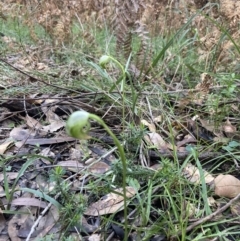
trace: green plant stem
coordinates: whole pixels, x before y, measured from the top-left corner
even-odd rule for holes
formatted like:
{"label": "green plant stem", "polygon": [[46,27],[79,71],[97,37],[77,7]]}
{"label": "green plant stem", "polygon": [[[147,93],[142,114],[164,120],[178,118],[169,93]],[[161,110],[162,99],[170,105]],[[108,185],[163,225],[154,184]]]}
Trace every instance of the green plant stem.
{"label": "green plant stem", "polygon": [[125,219],[124,226],[125,230],[124,235],[124,241],[127,241],[128,235],[128,231],[127,212],[127,205],[126,186],[126,177],[127,167],[125,153],[123,148],[120,142],[119,141],[110,129],[105,123],[102,119],[97,116],[93,114],[89,114],[89,117],[98,122],[98,123],[102,125],[109,135],[113,138],[114,142],[118,149],[123,168],[123,172],[122,173],[123,179],[122,183],[123,187],[124,207],[124,221]]}
{"label": "green plant stem", "polygon": [[[124,97],[125,99],[124,95],[125,95],[124,91],[124,87],[126,79],[126,72],[123,66],[119,61],[114,58],[110,56],[108,56],[108,58],[119,66],[122,72],[123,77],[122,78],[120,91],[122,92],[122,105],[123,103],[122,113],[123,121],[125,118],[125,106]],[[123,130],[125,129],[124,124],[123,122]]]}
{"label": "green plant stem", "polygon": [[123,91],[124,90],[123,86],[124,87],[126,76],[126,72],[124,68],[119,61],[118,61],[112,57],[110,56],[108,56],[110,60],[111,60],[117,64],[120,68],[122,72],[123,76],[123,79],[121,85],[121,89],[119,90]]}

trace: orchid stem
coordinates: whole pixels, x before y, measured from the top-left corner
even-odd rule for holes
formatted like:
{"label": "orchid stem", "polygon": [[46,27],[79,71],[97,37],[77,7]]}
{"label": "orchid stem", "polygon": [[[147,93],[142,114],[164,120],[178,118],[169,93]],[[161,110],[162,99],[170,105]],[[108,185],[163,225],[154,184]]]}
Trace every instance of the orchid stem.
{"label": "orchid stem", "polygon": [[127,169],[126,158],[124,150],[120,142],[119,141],[110,129],[101,118],[93,114],[89,114],[89,117],[96,121],[103,126],[103,127],[107,132],[113,139],[116,146],[117,146],[122,164],[123,169],[122,176],[123,180],[122,182],[123,188],[124,206],[124,221],[125,219],[124,226],[125,230],[124,235],[124,241],[127,241],[128,235],[128,231],[127,212],[127,205],[126,186],[126,175]]}

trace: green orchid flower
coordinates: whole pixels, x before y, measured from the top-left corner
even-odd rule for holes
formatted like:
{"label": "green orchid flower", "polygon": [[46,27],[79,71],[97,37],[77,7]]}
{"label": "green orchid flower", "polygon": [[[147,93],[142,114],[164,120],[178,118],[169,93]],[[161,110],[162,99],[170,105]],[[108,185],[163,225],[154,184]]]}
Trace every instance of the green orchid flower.
{"label": "green orchid flower", "polygon": [[90,136],[88,136],[88,133],[91,127],[91,125],[89,121],[90,114],[88,112],[82,111],[77,111],[72,114],[71,115],[67,121],[66,126],[66,131],[68,135],[73,137],[79,139],[85,140],[90,138]]}
{"label": "green orchid flower", "polygon": [[105,55],[101,56],[101,58],[99,60],[99,64],[104,70],[107,63],[108,65],[109,61],[110,63],[111,57],[107,55]]}

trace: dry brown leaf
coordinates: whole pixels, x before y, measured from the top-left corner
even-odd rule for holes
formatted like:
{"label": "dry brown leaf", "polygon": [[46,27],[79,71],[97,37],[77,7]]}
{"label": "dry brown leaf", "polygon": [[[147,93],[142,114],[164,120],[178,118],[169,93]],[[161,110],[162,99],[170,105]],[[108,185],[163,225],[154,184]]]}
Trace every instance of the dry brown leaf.
{"label": "dry brown leaf", "polygon": [[44,126],[42,126],[41,130],[42,130],[47,133],[52,133],[56,131],[65,126],[65,123],[61,120],[57,120],[59,121],[55,121],[51,122],[51,124]]}
{"label": "dry brown leaf", "polygon": [[189,106],[190,101],[191,103],[191,98],[190,94],[186,96],[186,97],[179,100],[177,106],[181,109],[185,108],[188,104]]}
{"label": "dry brown leaf", "polygon": [[[187,164],[185,168],[183,170],[183,174],[189,181],[193,183],[200,184],[201,182],[201,178],[199,169],[195,166],[191,164]],[[214,178],[211,174],[204,170],[203,169],[204,175],[205,183],[210,184],[212,181],[213,183]]]}
{"label": "dry brown leaf", "polygon": [[101,239],[101,235],[99,234],[93,234],[89,236],[88,241],[100,241]]}
{"label": "dry brown leaf", "polygon": [[[185,146],[186,146],[186,144],[192,143],[196,143],[197,142],[196,138],[190,135],[186,135],[182,141],[177,142],[177,145],[178,151],[180,147]],[[185,148],[184,149],[185,151]]]}
{"label": "dry brown leaf", "polygon": [[163,118],[160,114],[159,116],[155,117],[154,117],[153,121],[156,123],[158,123],[162,122]]}
{"label": "dry brown leaf", "polygon": [[215,136],[217,136],[212,139],[216,142],[224,142],[225,144],[225,141],[223,141],[225,137],[223,136],[225,136],[223,132],[223,126],[220,126],[216,127],[216,123],[215,123],[212,121],[206,120],[202,120],[204,119],[199,118],[199,122],[200,121],[202,126],[208,131],[214,134]]}
{"label": "dry brown leaf", "polygon": [[240,192],[240,180],[231,175],[227,174],[227,175],[220,174],[215,178],[214,183],[215,190],[215,194],[222,197],[233,198],[237,196]]}
{"label": "dry brown leaf", "polygon": [[21,127],[17,127],[13,129],[10,133],[10,137],[17,141],[20,141],[25,140],[29,138],[29,139],[33,139],[35,135],[35,132],[30,132],[30,131],[26,129],[22,129],[24,128],[20,126]]}
{"label": "dry brown leaf", "polygon": [[21,58],[17,61],[16,65],[22,68],[24,68],[31,64],[31,58],[25,57],[26,58]]}
{"label": "dry brown leaf", "polygon": [[57,166],[58,164],[59,166],[67,168],[67,169],[72,171],[74,172],[78,172],[84,167],[83,164],[78,161],[71,160],[65,161],[58,162]]}
{"label": "dry brown leaf", "polygon": [[205,99],[207,94],[205,92],[201,91],[197,92],[193,94],[192,94],[190,98],[191,98],[192,102],[198,105],[202,105],[204,100]]}
{"label": "dry brown leaf", "polygon": [[[115,193],[109,193],[101,198],[100,200],[94,203],[92,203],[84,213],[86,215],[92,216],[96,216],[114,213],[119,211],[123,209],[124,202],[123,201],[123,196]],[[135,189],[132,187],[126,187],[127,191],[127,197],[129,198],[135,195],[136,193]],[[123,189],[121,188],[117,189],[114,192],[123,193]]]}
{"label": "dry brown leaf", "polygon": [[[45,236],[54,226],[59,219],[59,211],[53,204],[47,214],[43,216],[43,217],[40,221],[38,226],[37,227],[36,232],[37,230],[39,234],[35,240],[37,240]],[[56,232],[58,231],[57,229]],[[52,233],[54,233],[53,231]]]}
{"label": "dry brown leaf", "polygon": [[[16,172],[6,172],[6,174],[8,182],[11,180],[16,179],[16,178],[18,175],[18,173]],[[0,181],[1,183],[4,179],[4,174],[2,173],[0,173]]]}
{"label": "dry brown leaf", "polygon": [[59,116],[58,115],[54,113],[54,111],[56,108],[56,106],[50,107],[48,107],[44,106],[44,105],[48,104],[52,104],[56,102],[56,99],[53,99],[49,100],[45,100],[43,103],[43,105],[41,108],[44,113],[46,116],[46,120],[50,123],[57,121],[60,121],[61,120]]}
{"label": "dry brown leaf", "polygon": [[217,137],[214,137],[213,140],[215,142],[224,144],[228,144],[230,140],[230,139],[226,137],[222,137],[221,136]]}
{"label": "dry brown leaf", "polygon": [[217,207],[218,205],[216,201],[213,197],[209,197],[207,198],[208,204],[210,207]]}
{"label": "dry brown leaf", "polygon": [[74,160],[81,160],[83,155],[83,152],[82,154],[81,150],[74,148],[70,148],[69,153],[70,154],[69,159]]}
{"label": "dry brown leaf", "polygon": [[15,143],[16,146],[18,147],[24,145],[22,144],[37,145],[43,145],[54,144],[66,142],[76,141],[76,139],[71,137],[58,137],[54,138],[46,138],[32,139],[28,139],[25,141],[23,141]]}
{"label": "dry brown leaf", "polygon": [[10,145],[15,141],[11,140],[6,140],[4,143],[0,144],[0,154],[4,154],[7,149],[9,146]]}
{"label": "dry brown leaf", "polygon": [[102,174],[106,172],[110,169],[110,166],[104,162],[97,162],[97,163],[90,167],[89,169],[91,173],[98,174]]}
{"label": "dry brown leaf", "polygon": [[41,174],[40,174],[36,176],[35,180],[37,188],[41,190],[42,191],[47,193],[53,191],[56,186],[57,185],[55,181],[48,182],[50,181],[46,178],[47,177]]}
{"label": "dry brown leaf", "polygon": [[141,122],[143,125],[148,127],[151,132],[156,132],[156,128],[154,124],[155,123],[150,123],[147,121],[143,119],[142,121],[141,119]]}
{"label": "dry brown leaf", "polygon": [[28,95],[28,100],[29,98],[28,102],[32,104],[39,105],[44,101],[41,99],[34,99],[38,97],[39,93],[35,93],[33,94]]}
{"label": "dry brown leaf", "polygon": [[[29,234],[34,223],[35,217],[36,216],[39,209],[38,207],[28,207],[30,213],[25,220],[19,227],[18,225],[18,230],[17,234],[19,238],[26,239],[28,237],[28,233]],[[33,238],[37,236],[37,232],[35,231],[34,231],[31,236]]]}
{"label": "dry brown leaf", "polygon": [[181,153],[179,152],[186,153],[186,147],[178,147],[178,152]]}
{"label": "dry brown leaf", "polygon": [[84,163],[87,165],[88,165],[96,161],[96,158],[90,157],[92,158],[88,158]]}
{"label": "dry brown leaf", "polygon": [[144,135],[144,141],[149,145],[151,145],[152,144],[150,139],[149,135]]}
{"label": "dry brown leaf", "polygon": [[232,104],[231,107],[232,110],[238,113],[240,112],[238,106],[234,104]]}
{"label": "dry brown leaf", "polygon": [[183,204],[184,209],[183,212],[184,216],[187,216],[189,218],[193,218],[197,212],[198,210],[194,204],[188,201],[185,201]]}
{"label": "dry brown leaf", "polygon": [[227,137],[230,138],[234,136],[235,135],[237,130],[236,126],[233,126],[229,120],[229,117],[225,123],[224,122],[223,129]]}
{"label": "dry brown leaf", "polygon": [[204,126],[205,129],[211,132],[215,132],[214,131],[216,128],[216,124],[212,121],[205,120],[200,118],[197,119],[200,121],[200,122],[202,126]]}
{"label": "dry brown leaf", "polygon": [[240,203],[238,202],[234,202],[236,203],[233,203],[230,207],[231,212],[234,217],[239,217],[240,215]]}
{"label": "dry brown leaf", "polygon": [[151,166],[150,165],[150,169],[155,170],[153,171],[160,170],[162,169],[162,165],[159,163],[157,163],[155,164]]}
{"label": "dry brown leaf", "polygon": [[38,199],[34,198],[29,198],[22,197],[12,200],[11,205],[22,206],[32,206],[44,208],[47,206],[47,203]]}
{"label": "dry brown leaf", "polygon": [[187,127],[190,132],[198,139],[200,139],[206,141],[212,141],[213,137],[214,137],[213,133],[212,133],[207,130],[196,121],[198,119],[198,115],[197,115],[192,118],[193,119],[188,120]]}
{"label": "dry brown leaf", "polygon": [[8,44],[11,43],[16,42],[16,40],[17,39],[6,36],[3,36],[1,39],[6,43]]}
{"label": "dry brown leaf", "polygon": [[43,131],[52,133],[56,131],[65,126],[65,122],[61,120],[61,119],[58,115],[54,113],[54,109],[55,110],[57,106],[55,105],[51,107],[47,107],[43,105],[50,104],[52,104],[58,101],[55,99],[47,99],[42,103],[42,107],[41,108],[44,113],[46,117],[47,122],[51,124],[42,127],[42,129]]}
{"label": "dry brown leaf", "polygon": [[[45,148],[38,154],[45,157],[52,158],[52,159],[55,158],[55,154],[53,153],[49,147]],[[41,158],[41,161],[48,165],[52,164],[51,163],[50,161],[44,158]]]}
{"label": "dry brown leaf", "polygon": [[26,122],[27,126],[31,128],[31,129],[35,129],[38,130],[42,128],[42,124],[41,126],[40,122],[33,118],[28,115],[25,116],[27,117],[23,117],[21,118],[26,120]]}
{"label": "dry brown leaf", "polygon": [[172,150],[176,148],[177,147],[172,145],[172,144],[165,142],[163,138],[159,135],[161,134],[155,133],[148,133],[148,134],[144,136],[144,140],[150,145],[152,145],[159,150],[163,150],[170,149]]}
{"label": "dry brown leaf", "polygon": [[148,133],[148,135],[150,139],[152,144],[159,150],[163,149],[167,147],[167,144],[160,135],[161,134],[155,133]]}
{"label": "dry brown leaf", "polygon": [[48,69],[48,66],[46,64],[42,63],[37,63],[37,67],[36,65],[38,71],[39,70],[44,70]]}
{"label": "dry brown leaf", "polygon": [[[21,227],[28,218],[29,215],[27,214],[15,214],[11,219],[8,224],[8,233],[12,241],[21,241],[21,240],[18,236],[19,227]],[[29,210],[25,207],[23,207],[19,209],[20,212],[24,212],[29,213]]]}

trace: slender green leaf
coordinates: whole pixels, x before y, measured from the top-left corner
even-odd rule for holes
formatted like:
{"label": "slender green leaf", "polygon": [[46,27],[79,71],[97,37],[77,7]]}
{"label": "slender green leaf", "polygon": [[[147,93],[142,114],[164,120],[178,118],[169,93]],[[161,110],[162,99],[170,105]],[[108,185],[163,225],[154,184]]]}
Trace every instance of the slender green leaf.
{"label": "slender green leaf", "polygon": [[35,190],[27,188],[20,188],[20,190],[28,192],[34,194],[34,195],[44,199],[49,202],[51,203],[59,209],[61,208],[61,204],[54,199],[48,195],[44,193],[37,190]]}

